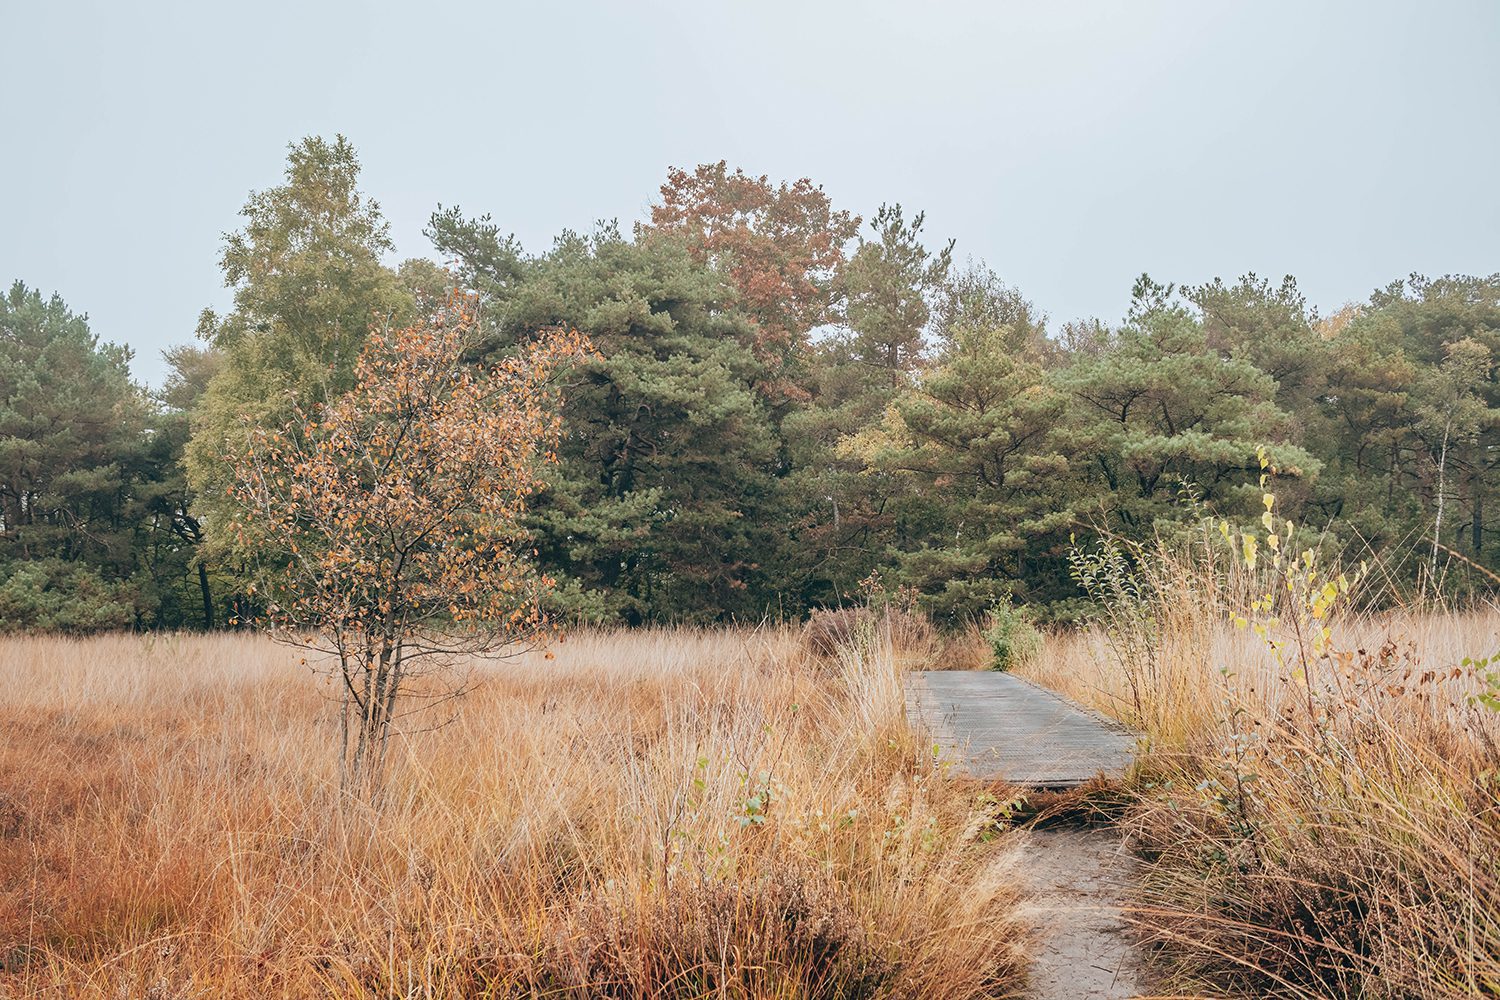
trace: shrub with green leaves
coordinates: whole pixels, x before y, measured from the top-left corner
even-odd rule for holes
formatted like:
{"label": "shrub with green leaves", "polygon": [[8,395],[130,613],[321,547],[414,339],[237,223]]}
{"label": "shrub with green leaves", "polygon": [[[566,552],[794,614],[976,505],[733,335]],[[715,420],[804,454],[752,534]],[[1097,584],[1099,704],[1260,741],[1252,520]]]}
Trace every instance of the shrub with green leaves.
{"label": "shrub with green leaves", "polygon": [[1007,604],[998,604],[990,610],[990,620],[984,634],[992,649],[994,670],[1006,671],[1040,653],[1043,643],[1043,636],[1036,626],[1034,616],[1028,609]]}

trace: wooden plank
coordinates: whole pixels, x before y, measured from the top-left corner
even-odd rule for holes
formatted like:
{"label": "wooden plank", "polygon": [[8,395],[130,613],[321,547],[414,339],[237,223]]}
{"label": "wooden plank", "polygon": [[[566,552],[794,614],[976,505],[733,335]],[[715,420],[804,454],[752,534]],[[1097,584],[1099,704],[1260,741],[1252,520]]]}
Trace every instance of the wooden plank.
{"label": "wooden plank", "polygon": [[1076,786],[1099,776],[1119,777],[1130,764],[1136,737],[1126,727],[1085,710],[1058,695],[1006,673],[973,671],[921,671],[908,674],[906,686],[908,716],[914,725],[925,728],[941,751],[974,777],[1026,786],[1054,788]]}

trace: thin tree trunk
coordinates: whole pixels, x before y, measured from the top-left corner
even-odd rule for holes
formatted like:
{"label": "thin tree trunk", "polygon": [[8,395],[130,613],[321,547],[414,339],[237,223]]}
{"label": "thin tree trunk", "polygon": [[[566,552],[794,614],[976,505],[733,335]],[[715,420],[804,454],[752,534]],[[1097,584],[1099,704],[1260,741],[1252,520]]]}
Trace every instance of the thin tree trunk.
{"label": "thin tree trunk", "polygon": [[363,684],[363,711],[361,715],[356,748],[352,770],[355,782],[362,792],[368,791],[366,777],[373,715],[377,699],[377,679],[380,665],[377,661],[377,653],[367,645],[362,663],[364,673]]}
{"label": "thin tree trunk", "polygon": [[198,577],[202,599],[203,613],[203,626],[205,631],[211,631],[214,626],[214,616],[211,590],[205,564],[199,559],[198,564]]}
{"label": "thin tree trunk", "polygon": [[1474,472],[1472,489],[1473,493],[1473,521],[1471,529],[1471,543],[1476,559],[1483,554],[1483,519],[1484,513],[1483,496],[1484,492],[1483,471],[1482,461]]}
{"label": "thin tree trunk", "polygon": [[1431,578],[1435,588],[1437,581],[1437,567],[1441,527],[1444,511],[1445,489],[1445,470],[1449,436],[1452,424],[1450,419],[1445,425],[1438,467],[1438,477],[1434,531],[1431,559]]}
{"label": "thin tree trunk", "polygon": [[394,643],[389,659],[388,679],[381,709],[380,731],[378,748],[378,753],[375,760],[375,771],[383,772],[390,739],[395,707],[403,674],[403,659],[401,642]]}
{"label": "thin tree trunk", "polygon": [[350,736],[350,717],[356,703],[349,671],[347,654],[340,648],[340,667],[342,683],[340,722],[340,792],[347,793],[351,790],[352,778]]}

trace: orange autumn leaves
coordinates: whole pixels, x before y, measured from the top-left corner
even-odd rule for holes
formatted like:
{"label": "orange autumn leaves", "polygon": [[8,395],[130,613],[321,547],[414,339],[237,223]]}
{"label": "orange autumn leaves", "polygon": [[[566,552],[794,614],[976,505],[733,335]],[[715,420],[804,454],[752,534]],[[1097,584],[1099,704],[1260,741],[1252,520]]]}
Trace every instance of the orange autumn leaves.
{"label": "orange autumn leaves", "polygon": [[807,179],[773,185],[766,176],[752,177],[721,162],[701,165],[691,172],[674,167],[660,190],[662,200],[651,208],[651,224],[644,229],[685,234],[694,255],[720,269],[738,292],[741,306],[756,324],[755,354],[775,372],[790,352],[801,347],[809,330],[836,319],[837,286],[846,261],[845,247],[858,231],[860,218],[834,208],[824,191]]}
{"label": "orange autumn leaves", "polygon": [[231,493],[242,513],[234,529],[247,550],[260,554],[273,627],[322,634],[374,636],[436,650],[465,648],[532,635],[543,626],[539,597],[550,582],[536,571],[521,522],[544,465],[553,461],[561,425],[553,385],[561,369],[592,354],[587,338],[575,332],[550,331],[486,371],[466,360],[477,330],[474,301],[458,294],[437,312],[407,328],[373,332],[356,366],[354,388],[275,431],[255,430],[233,464]]}

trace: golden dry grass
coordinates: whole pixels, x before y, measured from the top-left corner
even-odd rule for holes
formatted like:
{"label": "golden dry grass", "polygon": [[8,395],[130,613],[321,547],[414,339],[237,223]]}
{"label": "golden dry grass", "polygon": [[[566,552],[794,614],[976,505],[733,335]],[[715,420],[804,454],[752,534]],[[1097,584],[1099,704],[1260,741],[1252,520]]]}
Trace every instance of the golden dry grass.
{"label": "golden dry grass", "polygon": [[1044,654],[1018,671],[1136,727],[1144,734],[1143,754],[1132,780],[1136,800],[1125,825],[1146,861],[1137,912],[1185,994],[1246,997],[1455,998],[1500,996],[1500,713],[1474,699],[1487,687],[1478,660],[1500,651],[1500,609],[1397,611],[1346,616],[1335,624],[1327,655],[1308,658],[1306,683],[1252,629],[1231,627],[1230,614],[1250,615],[1244,596],[1216,567],[1159,552],[1145,567],[1150,640],[1122,657],[1120,637],[1097,627],[1049,636]]}
{"label": "golden dry grass", "polygon": [[0,640],[0,992],[7,997],[439,997],[474,996],[981,997],[1009,995],[1018,981],[1026,933],[1017,920],[1013,851],[987,840],[995,818],[986,801],[919,760],[904,722],[898,671],[889,645],[877,642],[828,662],[810,658],[790,631],[659,631],[577,634],[554,651],[481,666],[450,724],[436,711],[407,724],[422,731],[399,743],[381,810],[349,807],[338,800],[330,704],[296,654],[252,636]]}
{"label": "golden dry grass", "polygon": [[[1169,620],[1155,648],[1155,661],[1147,671],[1140,711],[1136,708],[1127,671],[1098,626],[1049,632],[1041,655],[1017,667],[1013,672],[1050,687],[1078,702],[1149,733],[1169,745],[1177,745],[1222,714],[1224,699],[1232,695],[1240,704],[1255,703],[1261,713],[1276,714],[1290,697],[1299,697],[1279,670],[1264,641],[1249,631],[1232,628],[1222,615]],[[1336,650],[1376,653],[1389,646],[1392,654],[1385,659],[1391,688],[1406,687],[1408,693],[1439,703],[1447,715],[1470,715],[1469,697],[1480,690],[1475,669],[1461,668],[1458,677],[1446,676],[1466,658],[1479,659],[1500,652],[1500,607],[1483,607],[1437,613],[1401,610],[1356,616],[1335,625],[1332,645]],[[1441,682],[1416,683],[1429,668],[1444,673]]]}

